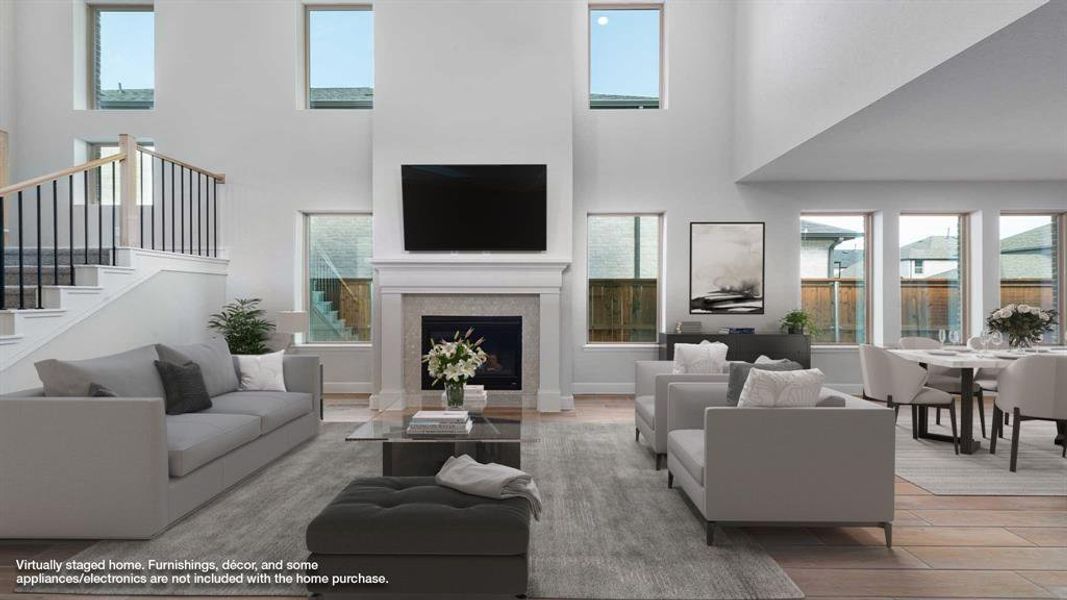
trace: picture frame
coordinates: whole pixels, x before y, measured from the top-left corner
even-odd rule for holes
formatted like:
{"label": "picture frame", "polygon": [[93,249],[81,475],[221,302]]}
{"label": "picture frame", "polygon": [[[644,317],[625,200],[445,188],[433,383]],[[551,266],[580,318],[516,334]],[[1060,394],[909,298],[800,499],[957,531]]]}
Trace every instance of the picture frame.
{"label": "picture frame", "polygon": [[690,257],[689,314],[727,314],[732,315],[765,314],[765,280],[766,230],[765,222],[690,222]]}

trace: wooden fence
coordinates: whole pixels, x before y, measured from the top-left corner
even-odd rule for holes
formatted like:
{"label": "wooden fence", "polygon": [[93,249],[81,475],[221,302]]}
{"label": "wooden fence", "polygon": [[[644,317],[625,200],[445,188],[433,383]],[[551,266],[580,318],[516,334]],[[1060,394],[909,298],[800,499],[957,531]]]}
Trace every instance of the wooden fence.
{"label": "wooden fence", "polygon": [[657,281],[653,279],[591,279],[589,283],[588,310],[588,341],[593,342],[654,342],[657,338],[657,306],[658,290]]}

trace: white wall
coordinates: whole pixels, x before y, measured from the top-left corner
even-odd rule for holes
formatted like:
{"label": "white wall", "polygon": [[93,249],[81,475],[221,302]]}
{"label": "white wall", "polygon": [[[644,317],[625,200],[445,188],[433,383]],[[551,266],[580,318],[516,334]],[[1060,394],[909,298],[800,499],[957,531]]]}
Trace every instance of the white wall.
{"label": "white wall", "polygon": [[1048,0],[992,0],[972,3],[947,0],[856,2],[837,0],[744,0],[737,12],[737,73],[735,94],[738,100],[735,176],[741,178],[1041,5]]}
{"label": "white wall", "polygon": [[15,52],[14,4],[9,0],[0,0],[0,129],[11,132],[14,120]]}

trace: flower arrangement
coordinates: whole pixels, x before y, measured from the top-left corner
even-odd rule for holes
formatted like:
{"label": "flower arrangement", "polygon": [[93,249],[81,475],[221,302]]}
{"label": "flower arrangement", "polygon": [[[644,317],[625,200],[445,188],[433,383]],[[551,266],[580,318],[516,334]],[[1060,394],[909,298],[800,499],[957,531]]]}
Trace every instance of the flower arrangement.
{"label": "flower arrangement", "polygon": [[480,347],[485,338],[479,338],[476,342],[470,339],[474,331],[471,327],[463,336],[457,331],[451,341],[442,340],[434,343],[429,352],[422,359],[427,365],[428,372],[434,379],[434,383],[444,381],[449,407],[463,404],[463,392],[465,383],[475,375],[477,368],[486,362],[488,356]]}
{"label": "flower arrangement", "polygon": [[1055,310],[1047,310],[1025,304],[1009,304],[992,312],[986,322],[990,330],[999,332],[1007,337],[1011,348],[1020,348],[1027,347],[1040,342],[1044,334],[1052,329],[1057,322],[1056,318],[1057,314]]}

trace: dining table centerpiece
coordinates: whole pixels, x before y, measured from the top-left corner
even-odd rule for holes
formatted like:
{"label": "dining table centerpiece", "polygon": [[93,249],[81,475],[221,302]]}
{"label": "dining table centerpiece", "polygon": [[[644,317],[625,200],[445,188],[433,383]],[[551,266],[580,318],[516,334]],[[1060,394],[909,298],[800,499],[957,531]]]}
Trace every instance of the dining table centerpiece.
{"label": "dining table centerpiece", "polygon": [[1012,349],[1027,349],[1041,341],[1045,333],[1050,331],[1057,323],[1057,311],[1050,309],[1045,309],[1025,304],[1009,304],[991,312],[987,320],[987,326],[992,331],[999,332],[1006,337]]}
{"label": "dining table centerpiece", "polygon": [[434,384],[444,381],[446,400],[449,408],[461,407],[464,402],[464,389],[467,381],[474,377],[478,368],[486,362],[487,356],[481,346],[484,341],[484,337],[472,342],[471,337],[474,331],[472,327],[462,336],[457,330],[452,340],[442,340],[434,342],[430,350],[423,358],[423,362],[427,364],[428,373],[434,378]]}

